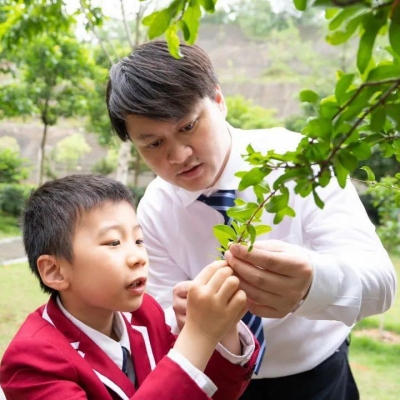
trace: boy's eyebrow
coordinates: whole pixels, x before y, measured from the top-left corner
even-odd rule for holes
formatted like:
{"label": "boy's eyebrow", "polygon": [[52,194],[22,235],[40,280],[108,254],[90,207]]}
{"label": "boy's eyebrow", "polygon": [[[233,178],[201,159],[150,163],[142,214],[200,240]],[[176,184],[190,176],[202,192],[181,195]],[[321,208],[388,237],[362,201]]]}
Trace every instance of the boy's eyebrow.
{"label": "boy's eyebrow", "polygon": [[[114,224],[107,225],[99,229],[98,236],[100,236],[104,234],[108,231],[113,229],[120,230],[121,228],[121,224],[116,223]],[[134,232],[135,231],[143,229],[142,228],[140,224],[138,224],[133,227]]]}

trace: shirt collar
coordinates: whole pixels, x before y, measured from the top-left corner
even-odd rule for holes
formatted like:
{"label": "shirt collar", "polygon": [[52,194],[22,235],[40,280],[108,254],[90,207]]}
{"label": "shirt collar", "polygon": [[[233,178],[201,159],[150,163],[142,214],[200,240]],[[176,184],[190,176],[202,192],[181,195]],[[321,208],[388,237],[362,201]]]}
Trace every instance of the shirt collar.
{"label": "shirt collar", "polygon": [[116,312],[114,313],[113,327],[114,331],[121,340],[118,342],[83,323],[69,313],[63,306],[58,296],[57,298],[57,304],[64,315],[99,347],[115,362],[120,369],[122,369],[123,357],[121,346],[125,347],[131,352],[129,338],[126,325],[120,312]]}
{"label": "shirt collar", "polygon": [[237,190],[240,180],[241,179],[235,176],[237,169],[241,162],[240,147],[240,143],[238,135],[242,134],[241,130],[236,129],[229,125],[228,125],[232,140],[232,145],[228,161],[219,179],[213,187],[193,192],[179,187],[177,189],[177,194],[181,201],[184,207],[186,207],[195,202],[201,194],[210,195],[219,190]]}

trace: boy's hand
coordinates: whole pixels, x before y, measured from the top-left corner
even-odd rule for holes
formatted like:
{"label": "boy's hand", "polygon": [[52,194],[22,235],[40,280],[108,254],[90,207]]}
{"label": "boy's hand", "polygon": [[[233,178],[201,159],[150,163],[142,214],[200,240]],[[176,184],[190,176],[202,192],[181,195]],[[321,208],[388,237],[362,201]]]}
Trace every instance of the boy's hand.
{"label": "boy's hand", "polygon": [[245,292],[239,289],[240,283],[239,279],[233,275],[233,270],[227,266],[225,261],[217,261],[204,268],[201,272],[190,284],[188,288],[186,319],[186,325],[188,329],[195,330],[216,343],[222,340],[225,334],[232,326],[237,324],[245,312],[246,304],[246,297]]}

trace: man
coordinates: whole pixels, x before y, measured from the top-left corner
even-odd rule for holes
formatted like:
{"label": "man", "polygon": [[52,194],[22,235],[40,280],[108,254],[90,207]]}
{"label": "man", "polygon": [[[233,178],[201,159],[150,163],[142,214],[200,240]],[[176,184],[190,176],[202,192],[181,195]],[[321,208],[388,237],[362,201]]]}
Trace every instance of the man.
{"label": "man", "polygon": [[[248,296],[249,311],[262,318],[266,350],[260,367],[242,399],[305,399],[358,399],[359,395],[348,364],[348,336],[354,323],[362,318],[388,310],[393,300],[396,283],[394,268],[379,240],[351,183],[342,191],[333,179],[332,183],[318,193],[326,205],[321,211],[311,198],[296,196],[290,184],[290,205],[296,212],[296,218],[286,218],[278,225],[272,225],[272,214],[264,213],[262,222],[273,227],[272,231],[259,239],[250,254],[244,246],[232,245],[224,256],[241,281],[241,286]],[[234,130],[225,120],[227,111],[223,95],[208,56],[197,46],[181,46],[183,58],[178,60],[170,56],[165,42],[158,41],[145,44],[111,68],[107,94],[107,104],[113,128],[122,140],[131,140],[147,164],[158,177],[149,185],[138,209],[138,218],[143,229],[151,263],[149,290],[165,308],[173,305],[180,327],[185,317],[184,310],[189,283],[206,264],[219,256],[218,244],[212,233],[213,225],[224,223],[224,215],[203,201],[225,190],[236,190],[234,195],[248,201],[256,201],[251,188],[241,192],[237,191],[239,179],[233,174],[251,168],[241,157],[250,143],[256,151],[264,153],[271,149],[281,152],[295,149],[301,135],[281,128],[251,131]],[[272,182],[280,175],[276,171],[267,178]]]}

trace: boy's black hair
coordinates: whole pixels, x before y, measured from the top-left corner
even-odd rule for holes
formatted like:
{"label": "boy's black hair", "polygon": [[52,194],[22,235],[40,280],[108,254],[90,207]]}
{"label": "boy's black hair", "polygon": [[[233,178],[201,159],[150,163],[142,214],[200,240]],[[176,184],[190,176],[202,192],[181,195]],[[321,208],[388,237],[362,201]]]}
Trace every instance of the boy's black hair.
{"label": "boy's black hair", "polygon": [[207,97],[214,99],[218,81],[208,55],[198,46],[179,45],[183,56],[180,60],[170,55],[166,41],[158,40],[141,45],[132,53],[113,66],[110,71],[106,99],[108,111],[112,126],[122,141],[127,141],[129,137],[125,124],[125,120],[128,115],[135,115],[162,120],[179,120],[188,115],[199,100]]}
{"label": "boy's black hair", "polygon": [[87,212],[100,206],[107,202],[119,203],[128,202],[134,209],[134,202],[130,190],[121,183],[102,176],[77,174],[46,182],[33,192],[27,202],[22,217],[23,238],[25,250],[27,255],[30,268],[38,278],[43,291],[54,294],[55,290],[45,285],[41,279],[37,266],[37,261],[40,256],[46,254],[72,262],[73,258],[72,244],[75,230],[83,213]]}

